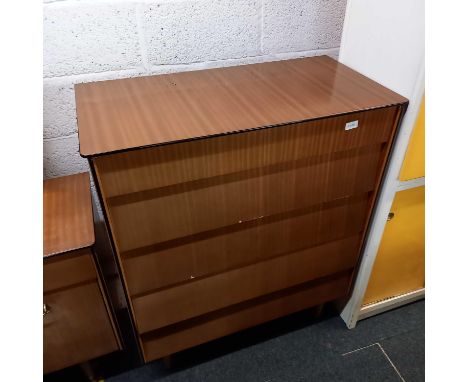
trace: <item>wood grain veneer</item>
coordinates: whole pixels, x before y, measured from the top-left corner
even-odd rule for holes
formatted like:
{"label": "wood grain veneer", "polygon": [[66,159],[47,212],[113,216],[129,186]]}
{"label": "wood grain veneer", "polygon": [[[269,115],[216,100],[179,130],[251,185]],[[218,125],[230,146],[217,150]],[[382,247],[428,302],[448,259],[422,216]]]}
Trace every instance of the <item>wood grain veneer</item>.
{"label": "wood grain veneer", "polygon": [[405,103],[406,99],[326,56],[173,74],[80,84],[75,87],[81,154],[87,156],[140,147],[228,133],[306,120]]}
{"label": "wood grain veneer", "polygon": [[48,256],[73,250],[91,246],[94,242],[94,229],[90,188],[90,181],[88,173],[83,173],[64,177],[50,179],[43,183],[43,255]]}
{"label": "wood grain veneer", "polygon": [[44,333],[44,369],[45,373],[83,362],[110,352],[117,350],[118,346],[98,282],[94,281],[63,290],[51,291],[44,296],[44,300],[51,312],[44,317],[43,329]]}
{"label": "wood grain veneer", "polygon": [[373,190],[380,160],[380,147],[369,150],[364,154],[341,158],[303,167],[250,178],[216,184],[191,190],[181,186],[178,190],[168,194],[150,196],[116,205],[110,204],[109,210],[119,249],[125,251],[210,230],[288,211],[309,207],[314,204],[332,200]]}
{"label": "wood grain veneer", "polygon": [[43,326],[43,373],[48,373],[83,362],[119,349],[120,345],[113,319],[97,270],[91,246],[94,242],[94,226],[92,214],[90,179],[89,174],[85,173],[44,181],[43,193],[44,203],[43,209],[44,213],[43,302],[45,308]]}
{"label": "wood grain veneer", "polygon": [[340,199],[329,203],[320,204],[312,208],[296,211],[288,216],[278,215],[244,224],[239,224],[216,231],[172,241],[122,254],[124,267],[130,294],[134,296],[179,283],[187,282],[200,277],[204,277],[278,256],[358,234],[365,228],[366,208],[368,201],[368,195],[364,194],[358,197]]}
{"label": "wood grain veneer", "polygon": [[351,272],[345,272],[304,284],[239,304],[159,330],[142,335],[143,350],[147,359],[158,359],[176,352],[247,328],[255,325],[323,303],[332,299],[337,299],[346,295],[351,276]]}
{"label": "wood grain veneer", "polygon": [[[292,163],[306,159],[387,142],[391,134],[393,124],[398,107],[380,109],[311,121],[292,124],[285,126],[220,137],[186,142],[102,156],[94,158],[100,173],[100,178],[106,189],[106,197],[125,195],[229,174],[233,174],[256,168],[271,167],[284,163]],[[343,127],[346,123],[359,119],[359,128],[347,131]]]}
{"label": "wood grain veneer", "polygon": [[43,271],[43,277],[44,281],[43,290],[46,293],[52,290],[64,288],[76,284],[96,280],[96,271],[94,266],[91,249],[86,248],[80,250],[74,251],[68,254],[64,257],[60,256],[51,257],[44,262]]}
{"label": "wood grain veneer", "polygon": [[193,282],[170,288],[144,296],[135,298],[133,304],[138,327],[142,333],[162,327],[180,321],[263,295],[351,268],[356,260],[360,235],[336,241],[244,267],[218,274],[211,277],[193,280]]}
{"label": "wood grain veneer", "polygon": [[[346,295],[358,258],[387,159],[407,102],[404,98],[329,58],[317,57],[271,63],[79,85],[76,92],[81,154],[89,158],[101,199],[144,357],[148,361],[277,317]],[[358,128],[346,129],[346,123],[358,121]]]}

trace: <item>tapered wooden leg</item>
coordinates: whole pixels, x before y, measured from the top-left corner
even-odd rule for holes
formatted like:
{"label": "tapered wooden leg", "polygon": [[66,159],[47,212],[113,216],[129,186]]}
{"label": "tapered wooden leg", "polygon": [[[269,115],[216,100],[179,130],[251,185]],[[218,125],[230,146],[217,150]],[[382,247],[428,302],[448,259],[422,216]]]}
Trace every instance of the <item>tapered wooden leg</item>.
{"label": "tapered wooden leg", "polygon": [[324,304],[321,304],[314,307],[312,313],[313,318],[320,318],[321,314],[322,315]]}
{"label": "tapered wooden leg", "polygon": [[163,357],[162,360],[165,367],[165,368],[170,369],[172,366],[172,358],[170,354],[169,356]]}
{"label": "tapered wooden leg", "polygon": [[98,381],[98,379],[94,372],[94,371],[90,363],[91,362],[85,362],[80,364],[80,367],[83,372],[87,378],[88,380],[93,382]]}

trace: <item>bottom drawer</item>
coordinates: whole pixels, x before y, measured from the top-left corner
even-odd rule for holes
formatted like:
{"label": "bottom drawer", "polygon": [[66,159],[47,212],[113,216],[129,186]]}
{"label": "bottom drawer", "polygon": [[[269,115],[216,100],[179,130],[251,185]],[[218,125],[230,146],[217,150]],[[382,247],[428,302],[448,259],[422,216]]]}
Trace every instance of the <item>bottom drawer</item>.
{"label": "bottom drawer", "polygon": [[356,235],[347,238],[335,241],[278,257],[204,278],[196,279],[190,282],[136,298],[132,300],[135,317],[139,333],[145,333],[192,318],[268,294],[285,289],[354,267],[356,262],[361,236]]}
{"label": "bottom drawer", "polygon": [[44,373],[51,372],[118,350],[118,345],[98,282],[90,282],[65,290],[61,289],[44,295],[44,302],[48,310],[44,317],[43,329],[44,341]]}
{"label": "bottom drawer", "polygon": [[236,305],[150,333],[141,336],[145,359],[148,362],[200,344],[268,321],[289,314],[329,301],[346,296],[351,278],[351,271],[346,271],[335,275],[320,279],[282,291]]}

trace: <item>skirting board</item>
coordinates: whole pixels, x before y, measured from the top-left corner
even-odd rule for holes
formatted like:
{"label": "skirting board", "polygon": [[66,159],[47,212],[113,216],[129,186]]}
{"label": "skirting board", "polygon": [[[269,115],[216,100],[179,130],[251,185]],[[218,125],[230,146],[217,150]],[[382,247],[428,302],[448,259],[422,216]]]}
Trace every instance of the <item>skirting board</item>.
{"label": "skirting board", "polygon": [[425,288],[423,288],[418,290],[384,300],[364,306],[360,309],[359,313],[358,320],[361,320],[384,312],[401,306],[424,298],[425,296]]}

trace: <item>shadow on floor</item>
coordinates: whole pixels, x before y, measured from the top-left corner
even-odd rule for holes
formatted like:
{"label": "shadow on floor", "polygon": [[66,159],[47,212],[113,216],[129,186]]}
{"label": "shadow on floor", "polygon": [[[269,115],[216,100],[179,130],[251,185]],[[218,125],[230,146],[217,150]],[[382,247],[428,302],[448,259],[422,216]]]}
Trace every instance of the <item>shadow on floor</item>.
{"label": "shadow on floor", "polygon": [[155,361],[143,366],[107,379],[110,382],[151,382],[155,381],[172,382],[182,381],[187,382],[254,382],[357,381],[361,382],[372,381],[418,382],[424,380],[424,300],[358,322],[356,329],[348,330],[340,317],[330,310],[324,312],[320,319],[314,319],[310,310],[305,311],[264,324],[179,353],[174,356],[172,369],[166,369],[160,361]]}

